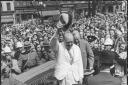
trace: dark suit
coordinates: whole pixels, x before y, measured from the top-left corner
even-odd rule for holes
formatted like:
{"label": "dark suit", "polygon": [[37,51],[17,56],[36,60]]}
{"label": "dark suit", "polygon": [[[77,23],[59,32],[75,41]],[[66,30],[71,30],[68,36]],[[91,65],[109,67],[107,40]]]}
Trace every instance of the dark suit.
{"label": "dark suit", "polygon": [[37,65],[39,63],[36,63],[40,60],[37,53],[35,52],[28,52],[30,53],[26,53],[20,54],[19,61],[18,59],[19,67],[23,70],[24,70],[28,68],[31,68]]}
{"label": "dark suit", "polygon": [[89,43],[86,41],[82,39],[80,41],[80,47],[82,55],[83,65],[83,69],[86,69],[87,67],[87,59],[88,61],[90,66],[88,67],[93,67],[94,61],[94,55]]}
{"label": "dark suit", "polygon": [[121,85],[121,80],[112,76],[110,73],[104,72],[100,72],[100,73],[94,76],[89,77],[88,80],[88,85]]}

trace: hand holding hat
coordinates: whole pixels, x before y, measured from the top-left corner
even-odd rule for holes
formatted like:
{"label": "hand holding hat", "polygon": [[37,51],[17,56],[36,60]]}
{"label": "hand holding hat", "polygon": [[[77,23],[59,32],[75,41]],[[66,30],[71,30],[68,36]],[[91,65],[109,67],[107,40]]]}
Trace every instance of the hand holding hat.
{"label": "hand holding hat", "polygon": [[72,16],[70,14],[66,13],[62,13],[60,16],[59,20],[57,24],[57,28],[60,28],[64,31],[68,30],[68,29],[72,22]]}

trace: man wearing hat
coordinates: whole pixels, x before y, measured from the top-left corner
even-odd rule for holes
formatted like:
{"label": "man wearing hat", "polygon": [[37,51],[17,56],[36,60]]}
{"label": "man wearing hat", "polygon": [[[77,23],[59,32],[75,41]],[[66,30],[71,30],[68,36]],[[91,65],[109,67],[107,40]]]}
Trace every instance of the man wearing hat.
{"label": "man wearing hat", "polygon": [[2,69],[4,70],[5,68],[5,71],[7,74],[12,73],[20,73],[21,72],[18,66],[18,63],[17,60],[11,55],[12,51],[11,50],[7,45],[4,49],[4,54],[6,54],[2,57],[5,57],[5,61],[3,58],[3,63],[5,67],[6,64],[6,67]]}
{"label": "man wearing hat", "polygon": [[48,40],[45,40],[43,43],[44,50],[43,51],[44,56],[43,56],[47,62],[48,61],[51,60],[55,58],[55,55],[53,51],[52,51],[50,46]]}
{"label": "man wearing hat", "polygon": [[19,57],[18,62],[19,62],[19,66],[21,69],[23,71],[31,69],[31,68],[36,66],[38,63],[37,63],[39,60],[38,56],[36,52],[36,51],[31,50],[31,45],[29,41],[25,41],[24,46],[24,52],[23,50]]}
{"label": "man wearing hat", "polygon": [[5,71],[6,77],[8,75],[9,76],[11,64],[11,55],[10,57],[11,53],[11,49],[7,46],[6,45],[4,49],[3,47],[3,53],[1,63],[2,63],[1,66],[1,71]]}
{"label": "man wearing hat", "polygon": [[18,41],[16,44],[16,48],[15,51],[16,49],[14,56],[18,61],[19,56],[21,53],[23,49],[23,43]]}
{"label": "man wearing hat", "polygon": [[109,35],[105,36],[107,37],[105,41],[104,40],[104,45],[105,49],[104,47],[105,50],[109,50],[113,51],[112,46],[113,48],[113,41],[110,37]]}
{"label": "man wearing hat", "polygon": [[89,77],[88,80],[88,85],[121,85],[121,80],[118,78],[113,77],[110,72],[110,68],[113,64],[114,59],[116,55],[114,52],[110,51],[105,51],[105,50],[101,52],[101,55],[99,59],[100,59],[100,71],[97,75]]}

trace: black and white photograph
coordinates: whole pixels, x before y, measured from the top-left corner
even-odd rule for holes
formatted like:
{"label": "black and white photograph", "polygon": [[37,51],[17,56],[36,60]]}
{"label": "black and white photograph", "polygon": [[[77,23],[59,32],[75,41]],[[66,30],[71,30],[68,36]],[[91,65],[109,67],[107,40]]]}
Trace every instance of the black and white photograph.
{"label": "black and white photograph", "polygon": [[12,0],[8,1],[0,0],[0,8],[1,22],[0,21],[1,30],[1,85],[127,85],[127,78],[128,74],[127,63],[127,31],[128,33],[127,24],[128,23],[127,16],[127,0],[66,0],[23,0]]}

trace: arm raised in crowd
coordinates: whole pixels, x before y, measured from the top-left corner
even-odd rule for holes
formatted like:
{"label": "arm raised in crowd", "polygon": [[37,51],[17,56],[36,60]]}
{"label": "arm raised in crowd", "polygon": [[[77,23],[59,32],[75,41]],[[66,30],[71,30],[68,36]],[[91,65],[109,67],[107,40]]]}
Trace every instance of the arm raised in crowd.
{"label": "arm raised in crowd", "polygon": [[109,24],[106,20],[106,34],[109,35],[110,35],[109,30]]}
{"label": "arm raised in crowd", "polygon": [[55,53],[58,52],[59,47],[58,34],[58,29],[53,36],[50,41],[51,48]]}

